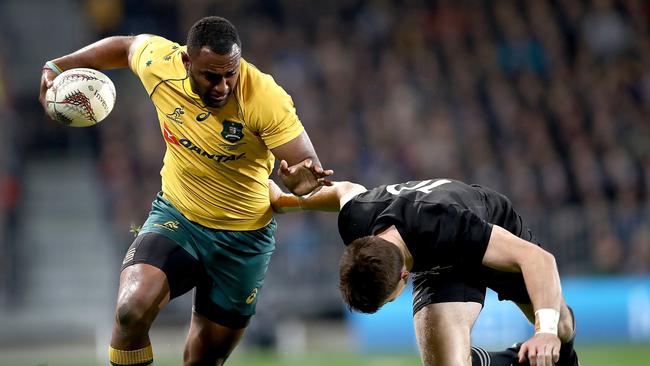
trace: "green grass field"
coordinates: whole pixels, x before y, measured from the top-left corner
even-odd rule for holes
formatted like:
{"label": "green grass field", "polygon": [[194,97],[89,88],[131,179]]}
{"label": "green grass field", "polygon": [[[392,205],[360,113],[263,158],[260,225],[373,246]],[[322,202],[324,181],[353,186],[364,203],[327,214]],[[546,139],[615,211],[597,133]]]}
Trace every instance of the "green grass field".
{"label": "green grass field", "polygon": [[[240,355],[229,362],[229,366],[397,366],[416,366],[421,365],[418,355],[374,357],[370,355],[364,356],[355,356],[347,354],[323,354],[297,358],[280,358],[276,355],[264,354],[256,355]],[[578,348],[580,359],[582,366],[650,366],[650,345],[640,345],[594,346],[583,346]],[[179,365],[180,360],[167,363],[158,363],[155,365],[166,366]]]}
{"label": "green grass field", "polygon": [[[274,353],[261,353],[239,352],[228,362],[228,366],[417,366],[421,364],[417,355],[394,355],[390,356],[354,355],[347,353],[326,353],[312,354],[302,357],[293,356],[281,357]],[[643,345],[622,345],[580,346],[578,350],[582,366],[650,366],[650,344]],[[105,366],[106,363],[98,364],[94,361],[80,362],[67,362],[63,360],[50,360],[40,363],[13,361],[4,360],[0,352],[0,366],[90,366],[94,365]],[[180,354],[178,358],[165,360],[157,359],[155,366],[178,366],[182,364]]]}
{"label": "green grass field", "polygon": [[[230,366],[300,366],[306,365],[311,366],[412,366],[421,365],[419,358],[415,355],[407,356],[378,357],[366,356],[336,355],[329,354],[297,359],[278,359],[277,356],[262,355],[236,359],[231,360]],[[620,346],[585,346],[578,348],[580,358],[582,366],[650,366],[650,345],[622,345]],[[162,366],[170,366],[175,363],[170,363]]]}

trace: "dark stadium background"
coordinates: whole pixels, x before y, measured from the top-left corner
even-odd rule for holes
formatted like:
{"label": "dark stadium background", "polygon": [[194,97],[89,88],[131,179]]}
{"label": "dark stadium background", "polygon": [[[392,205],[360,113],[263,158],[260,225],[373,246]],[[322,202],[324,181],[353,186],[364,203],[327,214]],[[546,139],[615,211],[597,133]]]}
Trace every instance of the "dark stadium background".
{"label": "dark stadium background", "polygon": [[[154,110],[138,80],[127,70],[107,72],[117,86],[116,110],[101,125],[84,129],[65,128],[45,119],[36,97],[42,63],[108,35],[155,33],[184,43],[186,29],[200,17],[211,14],[227,17],[238,27],[243,43],[243,57],[271,75],[293,96],[297,109],[325,166],[335,170],[335,179],[356,181],[368,186],[435,177],[449,177],[486,185],[506,193],[528,220],[542,243],[556,255],[563,280],[587,280],[595,290],[579,300],[596,309],[605,299],[598,291],[598,282],[634,281],[633,296],[621,300],[622,316],[638,315],[620,339],[606,339],[607,348],[577,339],[591,365],[631,365],[650,356],[650,194],[650,2],[641,0],[461,1],[376,0],[301,1],[43,0],[0,0],[0,365],[75,364],[105,361],[120,259],[133,238],[128,227],[142,222],[159,187],[159,172],[164,147]],[[367,359],[377,351],[355,338],[337,291],[337,261],[342,248],[333,214],[305,213],[279,216],[278,245],[254,320],[233,364],[247,351],[261,351],[261,365],[283,355],[283,364],[320,364],[306,355],[333,351]],[[192,300],[187,296],[172,303],[154,324],[154,349],[159,359],[178,364]],[[414,346],[395,351],[406,355],[412,364],[418,364]],[[600,329],[597,317],[587,319],[586,329]],[[372,364],[398,363],[391,358],[373,359]]]}

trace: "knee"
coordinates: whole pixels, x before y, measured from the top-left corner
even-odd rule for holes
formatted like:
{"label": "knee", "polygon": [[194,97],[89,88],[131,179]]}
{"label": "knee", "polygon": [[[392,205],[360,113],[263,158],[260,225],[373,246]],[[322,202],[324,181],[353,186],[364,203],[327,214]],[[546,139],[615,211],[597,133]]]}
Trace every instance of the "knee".
{"label": "knee", "polygon": [[156,314],[152,311],[151,307],[137,300],[131,300],[129,301],[123,301],[119,303],[116,310],[115,319],[116,323],[120,328],[133,330],[140,329],[148,329],[151,325]]}

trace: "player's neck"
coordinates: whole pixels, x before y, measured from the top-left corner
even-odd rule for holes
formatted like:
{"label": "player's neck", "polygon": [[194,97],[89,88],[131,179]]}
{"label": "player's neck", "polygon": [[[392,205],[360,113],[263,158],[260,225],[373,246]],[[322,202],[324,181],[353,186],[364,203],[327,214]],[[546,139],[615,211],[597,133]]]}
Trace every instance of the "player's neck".
{"label": "player's neck", "polygon": [[379,237],[390,242],[399,248],[403,255],[405,260],[405,266],[407,271],[411,270],[413,266],[413,258],[406,244],[403,239],[394,225],[382,230],[376,234]]}

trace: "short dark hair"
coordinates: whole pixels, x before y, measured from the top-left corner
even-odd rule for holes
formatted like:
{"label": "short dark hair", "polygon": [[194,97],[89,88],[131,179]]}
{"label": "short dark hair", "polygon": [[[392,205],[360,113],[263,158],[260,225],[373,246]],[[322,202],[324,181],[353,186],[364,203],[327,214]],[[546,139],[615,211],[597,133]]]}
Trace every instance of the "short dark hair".
{"label": "short dark hair", "polygon": [[214,16],[209,16],[203,18],[195,23],[190,29],[188,33],[187,44],[188,53],[192,54],[198,51],[203,47],[206,46],[215,53],[222,55],[228,54],[232,49],[233,44],[237,44],[241,48],[241,42],[237,31],[233,24],[225,18]]}
{"label": "short dark hair", "polygon": [[404,258],[398,247],[384,239],[376,236],[367,236],[355,240],[346,247],[339,263],[340,277],[339,289],[344,300],[350,309],[364,313],[373,313],[377,311],[396,288],[401,278],[401,273],[404,263]]}

